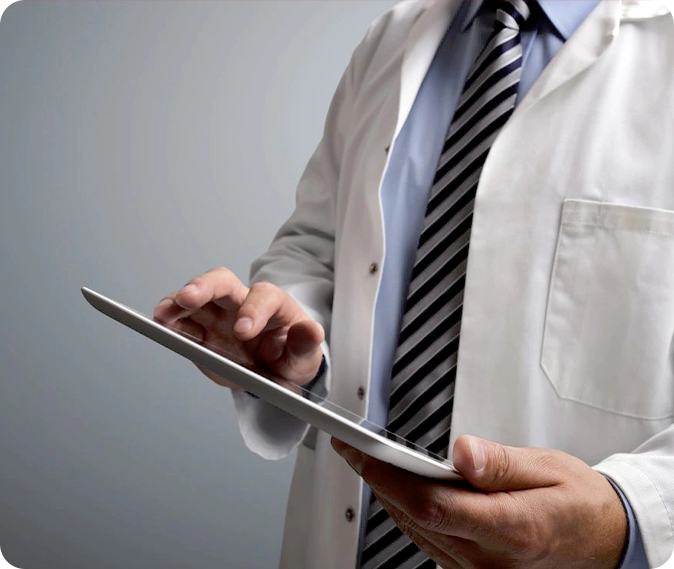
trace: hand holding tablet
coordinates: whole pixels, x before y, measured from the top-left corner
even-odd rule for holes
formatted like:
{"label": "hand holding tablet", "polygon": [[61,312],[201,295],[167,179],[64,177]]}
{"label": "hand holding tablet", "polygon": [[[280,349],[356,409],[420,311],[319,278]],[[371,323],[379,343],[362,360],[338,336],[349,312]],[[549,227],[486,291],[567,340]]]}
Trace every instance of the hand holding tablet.
{"label": "hand holding tablet", "polygon": [[[155,320],[87,288],[82,288],[82,292],[89,303],[102,313],[191,360],[215,382],[229,387],[243,389],[369,455],[422,476],[445,480],[461,479],[450,461],[434,455],[364,419],[317,396],[301,387],[312,379],[318,370],[322,356],[320,345],[323,339],[323,331],[319,324],[308,319],[298,304],[287,303],[281,294],[269,302],[255,305],[244,306],[251,294],[237,279],[242,288],[238,288],[235,281],[223,296],[214,281],[200,291],[182,289],[160,302],[155,310]],[[245,330],[237,328],[237,324],[252,306],[253,325]],[[263,372],[254,365],[261,360],[272,373]]]}

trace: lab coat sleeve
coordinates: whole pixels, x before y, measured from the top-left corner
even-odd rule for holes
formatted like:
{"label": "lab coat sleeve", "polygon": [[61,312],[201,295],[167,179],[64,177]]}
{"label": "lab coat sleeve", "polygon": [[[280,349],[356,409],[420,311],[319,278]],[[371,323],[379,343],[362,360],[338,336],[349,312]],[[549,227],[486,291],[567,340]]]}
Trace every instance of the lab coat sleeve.
{"label": "lab coat sleeve", "polygon": [[612,455],[598,464],[594,468],[612,480],[621,490],[627,498],[636,517],[650,567],[655,568],[663,566],[674,555],[674,424],[638,447],[633,453]]}

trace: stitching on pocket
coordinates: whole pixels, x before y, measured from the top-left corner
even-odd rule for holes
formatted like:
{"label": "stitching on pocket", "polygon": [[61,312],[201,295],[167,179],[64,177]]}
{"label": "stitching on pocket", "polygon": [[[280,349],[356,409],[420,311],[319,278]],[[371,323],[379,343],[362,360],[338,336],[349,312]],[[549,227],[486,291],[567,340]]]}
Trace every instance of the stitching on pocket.
{"label": "stitching on pocket", "polygon": [[613,230],[616,231],[622,231],[646,234],[650,234],[665,237],[674,238],[674,232],[671,233],[628,228],[597,222],[599,223],[575,222],[566,222],[563,226],[588,227],[595,227]]}
{"label": "stitching on pocket", "polygon": [[674,237],[674,211],[650,208],[572,199],[568,199],[563,202],[562,213],[562,226],[594,226],[619,231],[628,231],[641,232],[668,237]]}
{"label": "stitching on pocket", "polygon": [[[584,352],[574,340],[581,318],[596,317],[589,322],[602,322],[601,316],[613,304],[594,304],[601,292],[587,284],[594,275],[587,266],[579,268],[573,262],[576,252],[584,249],[583,239],[592,245],[603,246],[602,241],[593,241],[607,238],[602,229],[668,238],[674,237],[674,233],[634,229],[634,220],[644,227],[655,222],[674,228],[674,211],[640,208],[632,213],[631,207],[580,200],[565,200],[558,233],[549,285],[541,347],[540,366],[558,397],[614,414],[649,421],[660,421],[674,416],[674,407],[659,405],[654,400],[646,399],[639,404],[608,396],[602,401],[603,388],[612,388],[605,376],[606,387],[602,385],[601,374],[596,389],[586,389],[577,383],[601,367],[591,353]],[[597,347],[605,353],[613,353],[613,342],[609,339],[607,344],[601,323],[586,330],[585,338],[597,338]],[[596,227],[599,231],[582,234],[565,233],[563,228],[576,226]],[[665,320],[661,329],[644,328],[654,331],[653,339],[664,342],[668,324]],[[605,223],[605,216],[614,213],[613,219],[625,219],[625,225]],[[579,304],[581,289],[589,291],[590,304]],[[609,267],[608,272],[599,273],[599,278],[609,282],[613,273]],[[617,389],[624,385],[619,370],[615,375]],[[595,252],[588,252],[585,262],[592,266]],[[665,286],[674,277],[670,274],[658,282]],[[618,322],[629,322],[629,315],[618,315]],[[655,257],[667,253],[668,249],[663,252],[655,248]],[[614,259],[621,246],[610,251]],[[563,361],[565,350],[573,360]],[[642,368],[645,375],[652,371],[647,366]],[[620,297],[620,284],[619,280],[616,299]],[[617,370],[626,369],[616,361]],[[623,285],[630,286],[629,276]],[[658,387],[653,383],[644,389]],[[659,349],[655,353],[662,355]]]}

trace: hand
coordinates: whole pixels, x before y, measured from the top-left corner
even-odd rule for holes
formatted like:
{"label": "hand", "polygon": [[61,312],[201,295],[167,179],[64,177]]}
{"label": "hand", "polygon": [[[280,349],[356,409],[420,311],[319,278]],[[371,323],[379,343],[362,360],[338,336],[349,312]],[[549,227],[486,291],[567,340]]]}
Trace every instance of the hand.
{"label": "hand", "polygon": [[613,569],[618,566],[627,537],[627,517],[619,497],[607,479],[576,458],[562,452],[546,449],[508,447],[473,437],[463,436],[456,441],[453,454],[454,466],[472,487],[447,484],[423,478],[376,460],[334,439],[333,446],[365,480],[396,523],[428,556],[445,569],[509,568],[546,569]]}
{"label": "hand", "polygon": [[[260,283],[247,287],[228,269],[216,268],[188,282],[184,287],[161,300],[154,309],[154,318],[165,325],[177,329],[198,341],[245,363],[260,367],[296,385],[302,385],[314,378],[319,368],[322,357],[321,343],[324,338],[324,331],[320,324],[310,319],[293,298],[281,289],[269,283]],[[239,387],[210,371],[200,367],[201,371],[218,384],[235,389]]]}

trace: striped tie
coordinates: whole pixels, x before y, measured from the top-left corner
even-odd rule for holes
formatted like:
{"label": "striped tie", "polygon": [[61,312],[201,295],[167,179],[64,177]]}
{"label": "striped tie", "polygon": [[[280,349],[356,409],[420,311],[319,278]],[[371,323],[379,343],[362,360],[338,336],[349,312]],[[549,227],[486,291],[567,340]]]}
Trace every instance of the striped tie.
{"label": "striped tie", "polygon": [[[467,258],[474,200],[481,170],[493,141],[514,110],[521,70],[522,53],[520,27],[529,17],[534,4],[529,5],[523,0],[498,0],[492,4],[496,13],[494,31],[470,71],[447,135],[432,186],[411,278],[393,367],[387,429],[435,454],[446,457],[448,449]],[[364,546],[360,562],[361,569],[434,569],[436,564],[425,556],[409,538],[398,529],[374,496],[369,507]]]}

